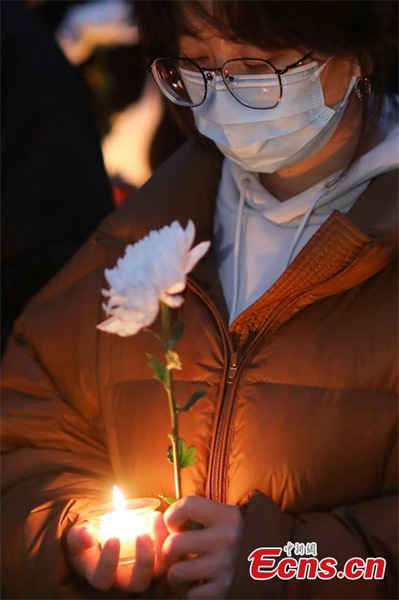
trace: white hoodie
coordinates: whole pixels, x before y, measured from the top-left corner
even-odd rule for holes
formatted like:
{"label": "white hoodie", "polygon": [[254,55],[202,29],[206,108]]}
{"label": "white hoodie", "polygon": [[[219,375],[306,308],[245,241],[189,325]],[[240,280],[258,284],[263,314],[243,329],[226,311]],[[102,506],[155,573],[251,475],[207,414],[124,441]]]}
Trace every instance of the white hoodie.
{"label": "white hoodie", "polygon": [[337,209],[345,214],[368,186],[372,179],[399,166],[399,128],[391,111],[387,110],[380,127],[379,140],[374,147],[357,161],[348,174],[331,187],[330,183],[336,179],[338,173],[282,203],[262,186],[256,173],[246,171],[225,157],[217,198],[214,233],[219,273],[230,315],[230,324],[243,311],[263,295],[280,276],[288,265],[333,211]]}

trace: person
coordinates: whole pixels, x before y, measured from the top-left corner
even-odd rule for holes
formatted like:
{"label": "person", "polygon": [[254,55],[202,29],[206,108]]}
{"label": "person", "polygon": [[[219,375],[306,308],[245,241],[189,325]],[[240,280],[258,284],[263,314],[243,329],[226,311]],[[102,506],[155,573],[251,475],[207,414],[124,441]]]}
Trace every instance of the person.
{"label": "person", "polygon": [[1,247],[2,252],[1,351],[3,353],[13,322],[33,295],[63,266],[113,208],[112,195],[102,156],[100,143],[83,84],[63,55],[50,33],[25,3],[4,1],[2,5],[1,39],[2,53],[2,160],[2,206]]}
{"label": "person", "polygon": [[[187,598],[397,598],[397,198],[398,134],[394,78],[397,37],[397,5],[392,2],[230,2],[143,2],[136,5],[139,28],[150,55],[152,75],[190,131],[195,126],[201,135],[186,144],[159,168],[146,185],[107,219],[60,274],[32,301],[16,324],[3,366],[3,596],[12,598],[175,597],[185,585]],[[129,573],[118,564],[119,542],[111,539],[100,552],[84,519],[85,510],[106,496],[115,481],[127,497],[173,496],[173,476],[164,459],[169,416],[162,386],[152,379],[145,352],[157,352],[156,339],[143,331],[126,339],[95,329],[103,317],[100,289],[104,286],[104,267],[112,267],[127,245],[176,219],[184,225],[191,218],[197,229],[196,242],[212,239],[211,249],[191,274],[177,318],[185,321],[185,333],[176,346],[184,367],[174,378],[178,400],[201,388],[207,393],[181,421],[181,436],[197,450],[198,462],[183,471],[184,497],[155,518],[155,546],[146,535],[137,540],[137,561]],[[341,576],[325,572],[299,577],[291,561],[285,574],[271,571],[296,545],[316,552],[318,560],[334,561]],[[353,566],[374,557],[386,568],[380,577],[365,577]],[[184,530],[188,519],[204,525],[201,530]]]}

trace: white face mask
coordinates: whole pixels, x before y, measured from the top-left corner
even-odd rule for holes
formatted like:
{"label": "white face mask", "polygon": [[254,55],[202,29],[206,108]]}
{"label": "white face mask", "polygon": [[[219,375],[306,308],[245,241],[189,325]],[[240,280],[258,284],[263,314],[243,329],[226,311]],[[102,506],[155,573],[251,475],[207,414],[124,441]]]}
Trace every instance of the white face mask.
{"label": "white face mask", "polygon": [[[247,108],[238,102],[227,90],[220,75],[216,75],[213,82],[208,83],[208,95],[203,105],[192,109],[197,128],[204,135],[214,141],[221,152],[246,170],[261,173],[272,173],[306,159],[326,144],[332,136],[342,117],[350,94],[356,81],[356,76],[352,77],[343,100],[332,108],[326,106],[319,76],[327,61],[320,67],[316,61],[294,69],[281,76],[283,91],[281,100],[275,108],[264,110]],[[252,92],[256,95],[256,86],[261,90],[265,76],[252,76],[252,87],[254,77],[258,80]],[[196,85],[195,80],[191,77],[190,85]]]}

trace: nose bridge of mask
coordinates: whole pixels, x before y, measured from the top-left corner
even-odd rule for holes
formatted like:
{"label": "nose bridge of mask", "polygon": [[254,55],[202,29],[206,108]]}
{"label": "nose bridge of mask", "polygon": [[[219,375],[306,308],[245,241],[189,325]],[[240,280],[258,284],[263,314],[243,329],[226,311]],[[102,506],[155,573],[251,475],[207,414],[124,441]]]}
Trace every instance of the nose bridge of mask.
{"label": "nose bridge of mask", "polygon": [[[200,117],[221,125],[236,125],[244,123],[271,122],[280,119],[308,113],[307,121],[315,117],[319,109],[324,106],[324,97],[319,77],[312,80],[312,76],[318,67],[318,63],[312,62],[281,76],[283,86],[282,97],[278,105],[271,109],[255,109],[249,108],[239,103],[226,88],[221,75],[215,74],[213,81],[208,82],[208,91],[206,101],[200,106],[192,109],[196,120]],[[263,75],[259,79],[259,88],[263,85]]]}
{"label": "nose bridge of mask", "polygon": [[[278,82],[278,77],[273,73],[267,74],[243,73],[231,74],[227,72],[225,76],[227,79],[228,83],[232,89],[236,88],[240,89],[244,89],[248,87],[255,87],[274,86],[276,81]],[[215,73],[212,78],[212,79],[207,82],[213,83],[216,89],[222,89],[220,84],[224,84],[222,76]]]}
{"label": "nose bridge of mask", "polygon": [[222,77],[220,73],[213,70],[205,70],[205,76],[207,83],[208,93],[212,90],[216,92],[228,91]]}

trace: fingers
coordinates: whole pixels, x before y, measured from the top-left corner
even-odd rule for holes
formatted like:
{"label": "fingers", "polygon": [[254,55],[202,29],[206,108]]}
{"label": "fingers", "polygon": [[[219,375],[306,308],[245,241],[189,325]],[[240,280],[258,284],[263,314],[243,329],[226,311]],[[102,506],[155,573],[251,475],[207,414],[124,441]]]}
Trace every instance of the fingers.
{"label": "fingers", "polygon": [[149,586],[153,577],[155,558],[152,540],[149,535],[143,535],[138,537],[136,543],[136,562],[134,566],[132,578],[131,582],[131,586],[135,591],[140,592],[145,591]]}
{"label": "fingers", "polygon": [[162,553],[163,544],[169,533],[164,522],[162,513],[157,512],[154,516],[153,525],[154,543],[149,535],[140,536],[136,541],[136,560],[133,566],[129,564],[125,565],[119,564],[120,542],[117,538],[108,540],[101,551],[97,539],[95,531],[89,524],[71,528],[67,537],[67,543],[72,562],[76,570],[96,589],[104,591],[115,585],[128,591],[141,592],[148,588],[155,573],[160,574],[166,570],[163,562]]}
{"label": "fingers", "polygon": [[[204,584],[191,589],[187,598],[223,598],[233,578],[235,558],[240,544],[243,518],[240,509],[236,506],[222,504],[201,497],[191,496],[178,501],[167,510],[164,517],[167,528],[171,533],[164,543],[164,561],[168,568],[168,581],[173,587],[183,583],[204,581]],[[205,529],[193,531],[178,531],[188,519],[205,525]],[[189,560],[180,560],[186,555],[195,555]]]}
{"label": "fingers", "polygon": [[89,525],[85,525],[74,527],[72,527],[68,533],[67,537],[67,541],[70,553],[71,557],[72,556],[81,552],[84,550],[96,545],[96,537],[94,529]]}
{"label": "fingers", "polygon": [[123,565],[119,565],[117,572],[116,571],[115,585],[127,591],[136,592],[143,592],[149,587],[154,573],[155,556],[153,547],[153,543],[150,536],[146,534],[137,538],[136,543],[136,559],[134,564]]}
{"label": "fingers", "polygon": [[163,547],[163,561],[167,569],[171,565],[179,560],[184,556],[190,554],[208,554],[211,550],[213,554],[223,549],[225,545],[225,534],[223,526],[204,529],[199,531],[172,533],[166,540]]}
{"label": "fingers", "polygon": [[206,527],[208,527],[222,520],[229,519],[229,514],[233,519],[233,511],[236,510],[236,507],[223,504],[198,496],[188,496],[178,501],[168,508],[164,515],[164,519],[167,527],[170,532],[174,532],[179,531],[186,521],[190,520],[201,523]]}
{"label": "fingers", "polygon": [[79,574],[87,579],[93,574],[100,556],[100,552],[94,529],[88,525],[83,525],[85,526],[72,527],[68,533],[67,538],[68,549],[71,561],[74,567]]}
{"label": "fingers", "polygon": [[120,544],[120,540],[116,538],[107,540],[104,546],[97,563],[93,571],[87,575],[87,580],[92,586],[101,591],[107,590],[113,585],[115,578],[119,560]]}
{"label": "fingers", "polygon": [[176,563],[171,566],[168,572],[168,581],[171,587],[175,587],[185,582],[196,581],[203,579],[212,579],[216,577],[219,571],[220,566],[220,562],[217,557],[209,555],[181,561]]}
{"label": "fingers", "polygon": [[153,545],[154,549],[155,557],[155,563],[154,572],[155,576],[160,576],[167,569],[163,561],[163,546],[166,539],[169,533],[164,521],[163,515],[157,511],[154,513],[153,528],[155,540]]}

